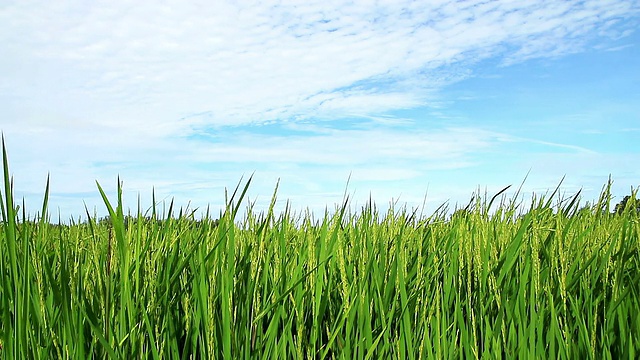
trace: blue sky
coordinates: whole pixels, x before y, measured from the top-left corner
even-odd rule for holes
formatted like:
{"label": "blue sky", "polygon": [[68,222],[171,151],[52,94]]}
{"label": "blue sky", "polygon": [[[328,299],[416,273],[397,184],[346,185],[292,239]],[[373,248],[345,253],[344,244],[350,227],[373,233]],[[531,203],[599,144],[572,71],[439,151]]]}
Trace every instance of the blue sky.
{"label": "blue sky", "polygon": [[123,182],[126,203],[135,211],[139,195],[144,208],[150,206],[152,188],[160,200],[174,199],[179,206],[220,208],[224,202],[224,190],[254,173],[249,198],[260,209],[266,208],[278,178],[280,209],[288,199],[293,209],[321,211],[341,201],[346,185],[355,207],[372,197],[382,209],[392,200],[413,207],[426,203],[427,213],[446,201],[466,204],[474,191],[493,193],[512,183],[515,189],[529,174],[522,190],[525,198],[554,189],[564,176],[562,191],[569,196],[581,189],[584,201],[595,200],[611,175],[618,201],[640,182],[640,141],[639,1],[326,1],[192,2],[162,2],[4,1],[0,6],[0,127],[6,139],[17,198],[25,198],[29,210],[38,210],[48,172],[51,176],[51,213],[64,219],[84,214],[84,207],[105,214],[95,184],[96,179],[113,195],[118,175]]}

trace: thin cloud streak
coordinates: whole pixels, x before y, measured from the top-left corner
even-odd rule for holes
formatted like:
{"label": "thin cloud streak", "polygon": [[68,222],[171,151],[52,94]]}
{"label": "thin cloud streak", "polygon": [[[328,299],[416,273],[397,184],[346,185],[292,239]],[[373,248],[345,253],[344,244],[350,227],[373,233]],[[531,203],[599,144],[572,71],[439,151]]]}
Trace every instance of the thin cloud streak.
{"label": "thin cloud streak", "polygon": [[[158,151],[142,152],[127,162],[108,162],[109,157],[122,158],[130,150],[121,148],[122,154],[94,154],[91,161],[81,162],[48,158],[37,163],[24,161],[13,167],[19,191],[43,188],[44,176],[25,176],[51,170],[53,188],[62,193],[81,192],[85,194],[95,191],[95,179],[104,185],[113,185],[117,175],[124,181],[129,207],[136,203],[135,195],[140,192],[147,201],[151,189],[155,189],[159,198],[176,197],[183,206],[191,200],[199,207],[222,203],[223,187],[232,187],[241,177],[256,173],[250,196],[263,199],[270,196],[277,179],[281,179],[280,198],[301,199],[306,196],[316,200],[295,204],[319,210],[339,199],[347,180],[351,176],[350,189],[357,191],[359,201],[364,201],[362,197],[370,193],[383,200],[399,197],[417,207],[430,183],[431,193],[439,195],[430,202],[467,198],[478,184],[507,184],[521,181],[531,166],[539,178],[547,177],[544,183],[554,187],[563,174],[570,173],[575,178],[584,176],[586,169],[579,164],[605,164],[613,162],[611,158],[574,147],[566,147],[573,155],[521,154],[517,165],[504,160],[493,162],[490,156],[512,152],[513,144],[531,141],[475,128],[453,128],[430,132],[389,130],[332,130],[312,136],[271,136],[239,132],[214,144],[186,139],[178,143],[168,142],[158,145]],[[457,172],[488,167],[492,176],[456,177]],[[96,195],[85,200],[92,206],[100,208],[100,198]],[[334,197],[313,196],[334,191]],[[559,145],[539,142],[552,150]],[[47,153],[43,147],[34,149],[34,153]],[[456,186],[446,185],[455,178]]]}

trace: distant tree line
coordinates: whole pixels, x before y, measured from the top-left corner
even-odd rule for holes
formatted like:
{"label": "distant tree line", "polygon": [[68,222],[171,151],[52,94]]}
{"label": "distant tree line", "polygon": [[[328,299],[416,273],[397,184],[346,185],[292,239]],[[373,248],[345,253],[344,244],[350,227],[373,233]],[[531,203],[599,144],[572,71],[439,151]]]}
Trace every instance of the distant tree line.
{"label": "distant tree line", "polygon": [[640,201],[639,201],[635,198],[636,197],[631,195],[627,195],[617,204],[616,205],[613,212],[616,214],[622,214],[628,206],[629,208],[630,206],[630,211],[634,211],[638,213],[640,213]]}

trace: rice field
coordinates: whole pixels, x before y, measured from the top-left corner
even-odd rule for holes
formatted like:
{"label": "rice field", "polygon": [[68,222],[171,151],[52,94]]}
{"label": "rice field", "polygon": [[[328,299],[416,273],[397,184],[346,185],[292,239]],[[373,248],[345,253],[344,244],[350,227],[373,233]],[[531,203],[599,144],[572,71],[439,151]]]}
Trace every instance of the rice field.
{"label": "rice field", "polygon": [[406,208],[380,212],[373,202],[353,211],[347,201],[316,219],[312,213],[274,212],[275,192],[269,211],[257,212],[243,200],[251,181],[236,186],[219,218],[196,219],[189,209],[172,209],[161,214],[153,203],[150,212],[125,217],[119,188],[117,198],[109,199],[98,185],[109,213],[109,220],[92,218],[87,211],[88,221],[65,224],[50,223],[47,213],[48,183],[38,215],[30,217],[14,200],[6,152],[3,148],[2,228],[0,232],[0,352],[3,358],[64,359],[428,359],[475,358],[630,359],[640,357],[640,227],[634,194],[621,214],[610,214],[609,186],[605,186],[597,203],[581,206],[578,195],[563,199],[555,193],[532,198],[530,207],[503,196],[475,197],[468,207],[450,214],[444,206],[428,216]]}

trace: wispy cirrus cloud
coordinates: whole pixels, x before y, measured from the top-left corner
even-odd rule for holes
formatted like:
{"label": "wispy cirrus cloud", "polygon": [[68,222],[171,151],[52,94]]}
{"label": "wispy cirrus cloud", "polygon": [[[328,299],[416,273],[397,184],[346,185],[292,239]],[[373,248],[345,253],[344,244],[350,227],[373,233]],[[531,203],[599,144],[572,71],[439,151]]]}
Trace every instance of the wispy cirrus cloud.
{"label": "wispy cirrus cloud", "polygon": [[127,112],[129,118],[121,120],[121,127],[141,121],[174,122],[176,118],[196,112],[211,111],[210,124],[225,125],[259,122],[274,119],[309,117],[339,118],[346,113],[371,114],[428,104],[432,93],[441,86],[468,76],[468,65],[497,55],[507,64],[538,57],[553,57],[578,51],[588,45],[597,33],[612,37],[625,35],[626,27],[616,28],[621,19],[637,14],[639,7],[636,2],[604,1],[545,1],[523,2],[496,1],[376,2],[312,2],[199,3],[169,2],[162,5],[143,1],[130,5],[120,2],[87,3],[69,1],[31,4],[20,2],[11,3],[0,10],[4,30],[0,32],[0,40],[9,51],[2,64],[6,70],[5,95],[28,96],[39,87],[41,106],[57,101],[76,104],[67,112],[78,115],[78,122],[84,122],[91,109],[98,109],[105,114],[91,114],[97,121],[118,123],[119,109],[137,108],[142,121]]}

